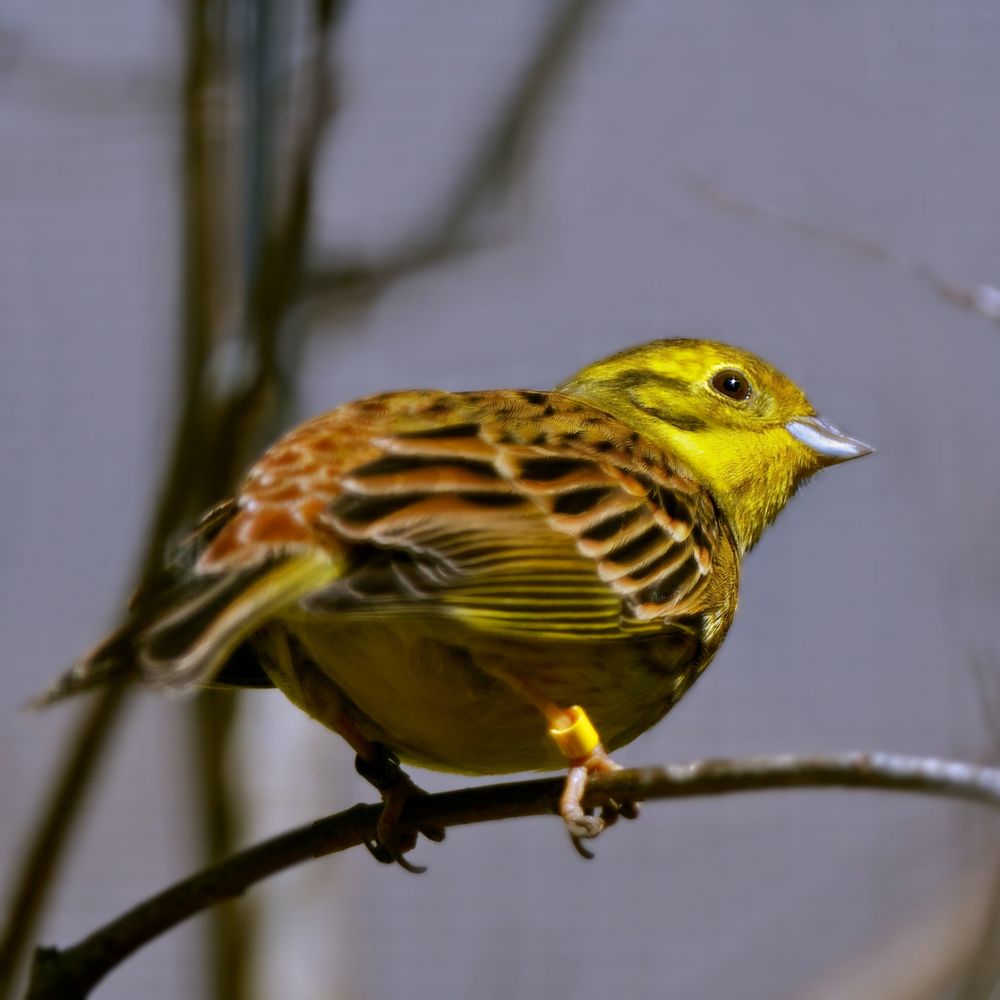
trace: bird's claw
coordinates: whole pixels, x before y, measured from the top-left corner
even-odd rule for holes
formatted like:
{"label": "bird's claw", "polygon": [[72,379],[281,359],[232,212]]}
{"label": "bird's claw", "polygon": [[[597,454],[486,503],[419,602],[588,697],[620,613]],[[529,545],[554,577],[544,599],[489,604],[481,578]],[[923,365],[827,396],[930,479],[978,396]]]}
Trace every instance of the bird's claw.
{"label": "bird's claw", "polygon": [[584,846],[583,841],[595,838],[621,818],[634,819],[638,816],[639,810],[637,802],[626,800],[622,801],[610,800],[604,804],[596,814],[593,810],[584,810],[582,803],[588,780],[592,776],[621,770],[620,766],[613,762],[599,744],[587,757],[574,763],[569,769],[560,802],[560,811],[574,848],[586,860],[593,860],[594,854]]}
{"label": "bird's claw", "polygon": [[578,815],[563,815],[572,845],[578,854],[586,860],[592,860],[595,855],[583,845],[583,840],[596,838],[604,830],[606,825],[603,816],[584,813],[581,809]]}
{"label": "bird's claw", "polygon": [[368,852],[381,864],[397,864],[405,870],[414,874],[424,874],[427,870],[426,866],[414,865],[405,858],[405,852],[410,851],[417,841],[415,837],[405,837],[390,847],[380,839],[363,841]]}
{"label": "bird's claw", "polygon": [[[409,800],[426,794],[409,777],[402,769],[397,756],[381,744],[374,744],[375,755],[369,759],[358,755],[355,762],[356,770],[379,791],[383,801],[383,809],[378,821],[375,840],[364,841],[366,848],[377,861],[384,864],[398,864],[407,871],[417,874],[425,872],[427,867],[415,865],[405,859],[405,855],[416,846],[418,833],[400,833],[398,827],[401,814]],[[428,825],[419,828],[419,832],[433,842],[442,842],[446,836],[443,827]]]}

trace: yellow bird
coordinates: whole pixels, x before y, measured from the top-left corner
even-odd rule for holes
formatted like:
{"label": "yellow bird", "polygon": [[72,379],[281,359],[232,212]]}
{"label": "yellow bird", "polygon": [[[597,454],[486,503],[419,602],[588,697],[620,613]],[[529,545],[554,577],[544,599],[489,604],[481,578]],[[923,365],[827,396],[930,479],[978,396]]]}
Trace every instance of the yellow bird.
{"label": "yellow bird", "polygon": [[586,815],[580,804],[588,776],[615,768],[607,752],[628,743],[663,717],[712,660],[730,626],[737,604],[740,561],[804,480],[822,468],[872,451],[819,418],[801,390],[782,373],[748,351],[705,340],[660,340],[624,351],[586,367],[554,391],[396,392],[351,402],[292,429],[254,464],[235,497],[211,511],[167,566],[168,585],[138,595],[126,625],[68,673],[49,696],[50,700],[113,676],[127,659],[154,685],[184,689],[212,683],[273,684],[306,713],[343,736],[357,753],[358,767],[386,800],[376,857],[404,862],[393,824],[407,798],[420,792],[399,768],[399,761],[473,775],[569,767],[560,811],[575,844],[598,834],[611,815]]}

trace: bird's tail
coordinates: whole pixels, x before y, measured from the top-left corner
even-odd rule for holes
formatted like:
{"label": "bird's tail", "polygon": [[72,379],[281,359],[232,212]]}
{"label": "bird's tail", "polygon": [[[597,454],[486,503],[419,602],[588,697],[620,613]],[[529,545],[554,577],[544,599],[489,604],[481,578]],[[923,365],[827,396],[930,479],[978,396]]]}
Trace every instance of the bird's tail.
{"label": "bird's tail", "polygon": [[240,645],[260,627],[306,595],[335,580],[340,572],[335,560],[324,552],[282,555],[243,570],[186,578],[163,589],[151,588],[136,597],[126,622],[89,654],[64,673],[54,685],[31,704],[39,708],[105,683],[138,676],[157,687],[184,690],[211,683]]}

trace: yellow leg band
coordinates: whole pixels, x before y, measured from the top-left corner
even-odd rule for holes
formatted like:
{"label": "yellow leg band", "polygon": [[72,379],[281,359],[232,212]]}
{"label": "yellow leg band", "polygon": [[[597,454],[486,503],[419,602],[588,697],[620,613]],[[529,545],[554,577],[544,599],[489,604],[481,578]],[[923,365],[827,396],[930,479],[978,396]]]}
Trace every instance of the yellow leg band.
{"label": "yellow leg band", "polygon": [[549,729],[549,734],[565,757],[571,760],[589,756],[599,744],[600,740],[597,732],[583,708],[579,706],[574,706],[564,711],[569,723],[562,726],[555,726]]}

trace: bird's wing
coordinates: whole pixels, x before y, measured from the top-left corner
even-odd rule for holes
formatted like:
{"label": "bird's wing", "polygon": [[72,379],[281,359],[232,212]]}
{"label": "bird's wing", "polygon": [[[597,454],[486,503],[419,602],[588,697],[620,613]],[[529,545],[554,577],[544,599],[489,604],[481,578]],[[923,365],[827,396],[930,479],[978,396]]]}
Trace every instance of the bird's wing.
{"label": "bird's wing", "polygon": [[350,545],[344,575],[302,601],[311,612],[352,616],[447,614],[483,632],[512,637],[581,640],[659,631],[664,623],[697,613],[720,536],[720,524],[708,493],[670,464],[670,459],[609,415],[557,393],[500,392],[453,395],[428,393],[381,397],[379,412],[353,420],[366,426],[364,461],[344,466],[337,478],[338,492],[315,518],[315,528]]}
{"label": "bird's wing", "polygon": [[293,612],[354,618],[373,615],[448,616],[484,633],[513,638],[588,640],[658,632],[667,624],[680,628],[698,616],[717,547],[728,540],[709,495],[659,450],[611,416],[559,393],[509,391],[457,394],[430,392],[398,393],[359,401],[302,425],[280,441],[253,467],[235,500],[211,512],[154,584],[136,597],[126,624],[68,673],[42,702],[92,686],[131,659],[154,684],[181,688],[212,682],[253,633],[270,620]]}

